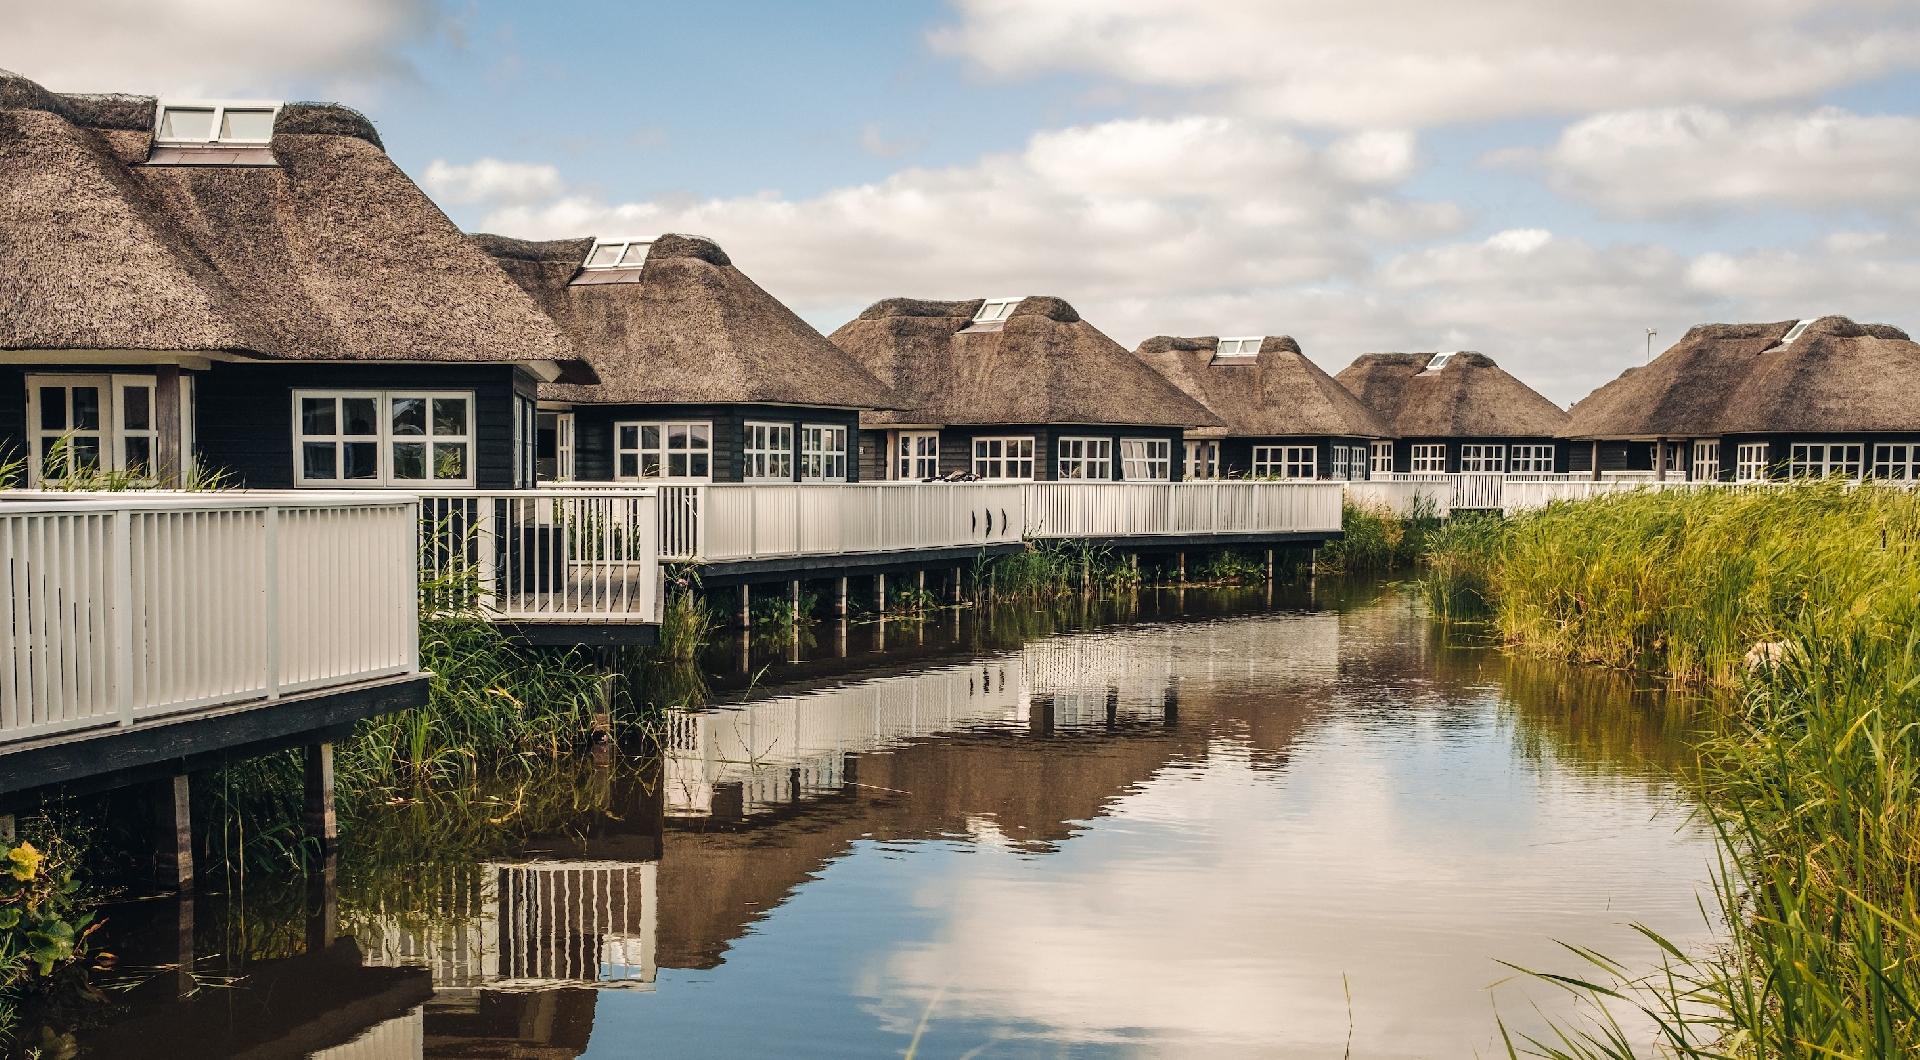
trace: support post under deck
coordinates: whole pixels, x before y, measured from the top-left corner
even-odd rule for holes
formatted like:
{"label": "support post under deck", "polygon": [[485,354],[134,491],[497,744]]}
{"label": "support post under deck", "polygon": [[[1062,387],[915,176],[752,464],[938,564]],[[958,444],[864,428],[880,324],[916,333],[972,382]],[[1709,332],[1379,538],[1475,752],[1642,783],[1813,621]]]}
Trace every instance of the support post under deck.
{"label": "support post under deck", "polygon": [[886,589],[886,577],[885,573],[875,574],[875,608],[878,613],[883,615],[887,612]]}
{"label": "support post under deck", "polygon": [[741,628],[751,628],[752,623],[751,619],[750,598],[751,594],[749,585],[743,582],[739,588],[738,622]]}
{"label": "support post under deck", "polygon": [[333,849],[338,839],[337,819],[335,811],[333,745],[329,743],[318,743],[303,747],[304,802],[303,809],[304,824],[307,836],[318,840],[323,853]]}
{"label": "support post under deck", "polygon": [[157,884],[179,892],[190,892],[194,889],[195,875],[192,838],[189,777],[184,773],[157,782],[150,802],[154,815],[155,846],[154,877]]}

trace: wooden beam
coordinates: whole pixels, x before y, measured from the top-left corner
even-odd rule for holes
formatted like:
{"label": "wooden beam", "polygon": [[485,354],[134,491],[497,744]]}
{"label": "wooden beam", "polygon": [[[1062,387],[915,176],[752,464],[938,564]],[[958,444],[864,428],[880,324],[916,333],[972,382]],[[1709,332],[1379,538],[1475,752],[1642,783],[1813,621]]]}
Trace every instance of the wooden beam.
{"label": "wooden beam", "polygon": [[306,835],[318,841],[323,852],[331,851],[337,842],[338,832],[334,793],[333,747],[331,743],[309,744],[303,748],[304,800],[303,813]]}
{"label": "wooden beam", "polygon": [[157,783],[150,803],[154,816],[154,876],[156,884],[178,892],[190,892],[194,889],[195,875],[192,839],[190,785],[188,776],[182,773]]}
{"label": "wooden beam", "polygon": [[183,453],[180,442],[182,420],[180,370],[177,365],[159,365],[155,370],[154,408],[150,410],[157,436],[155,476],[161,486],[175,488],[182,485],[188,454]]}

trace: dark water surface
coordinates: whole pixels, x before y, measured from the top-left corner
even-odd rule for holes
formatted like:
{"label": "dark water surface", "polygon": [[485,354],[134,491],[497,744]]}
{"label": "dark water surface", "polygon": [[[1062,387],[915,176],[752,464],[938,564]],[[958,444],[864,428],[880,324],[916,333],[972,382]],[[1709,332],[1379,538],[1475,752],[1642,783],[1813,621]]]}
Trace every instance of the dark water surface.
{"label": "dark water surface", "polygon": [[[712,705],[669,718],[660,756],[612,754],[499,790],[483,804],[405,807],[348,837],[332,879],[114,909],[108,931],[138,987],[117,1021],[81,1033],[84,1055],[397,1057],[890,1056],[1066,1055],[1470,1056],[1500,1054],[1495,1012],[1522,1031],[1574,1013],[1563,994],[1515,979],[1496,961],[1574,972],[1559,938],[1648,964],[1654,955],[1627,926],[1638,920],[1684,944],[1709,941],[1697,903],[1712,852],[1673,776],[1688,760],[1689,715],[1623,680],[1442,644],[1405,593],[1321,584],[1271,598],[1163,594],[1063,616],[1029,608],[814,632],[809,645],[717,646],[697,679]],[[152,971],[185,958],[194,973]]]}

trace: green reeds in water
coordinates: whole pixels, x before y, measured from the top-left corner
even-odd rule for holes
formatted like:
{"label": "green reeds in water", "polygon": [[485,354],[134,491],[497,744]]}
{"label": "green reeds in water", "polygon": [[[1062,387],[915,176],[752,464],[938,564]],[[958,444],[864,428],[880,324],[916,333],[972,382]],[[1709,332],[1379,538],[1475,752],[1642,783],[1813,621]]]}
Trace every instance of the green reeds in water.
{"label": "green reeds in water", "polygon": [[1045,600],[1079,594],[1124,591],[1139,587],[1143,579],[1137,556],[1117,554],[1114,550],[1080,541],[1030,541],[1022,551],[975,561],[969,580],[975,598]]}
{"label": "green reeds in water", "polygon": [[1423,550],[1427,537],[1443,525],[1431,500],[1421,497],[1404,517],[1382,508],[1346,503],[1343,508],[1342,536],[1319,547],[1314,556],[1314,571],[1325,574],[1380,574],[1412,566]]}

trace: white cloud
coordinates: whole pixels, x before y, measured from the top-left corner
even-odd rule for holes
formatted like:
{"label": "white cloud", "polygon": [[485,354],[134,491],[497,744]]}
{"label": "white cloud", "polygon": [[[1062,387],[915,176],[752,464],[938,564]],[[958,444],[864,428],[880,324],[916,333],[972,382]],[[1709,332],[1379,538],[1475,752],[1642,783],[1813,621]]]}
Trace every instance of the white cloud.
{"label": "white cloud", "polygon": [[1542,152],[1502,152],[1497,162],[1531,162],[1544,168],[1554,188],[1633,216],[1738,207],[1786,206],[1817,209],[1852,206],[1909,211],[1920,198],[1920,117],[1905,115],[1866,116],[1830,106],[1803,113],[1773,112],[1742,116],[1702,105],[1607,113],[1582,120],[1563,131],[1554,145]]}
{"label": "white cloud", "polygon": [[68,0],[36,3],[8,0],[1,4],[0,68],[11,69],[57,91],[276,97],[299,85],[358,85],[404,75],[408,67],[399,49],[431,30],[435,15],[432,0],[158,0]]}
{"label": "white cloud", "polygon": [[1235,111],[1308,124],[1362,127],[1418,125],[1526,114],[1559,114],[1684,102],[1750,103],[1800,98],[1920,64],[1920,11],[1891,0],[1626,0],[1613,3],[1542,3],[1537,0],[1485,0],[1436,6],[1426,0],[1376,0],[1362,5],[1290,0],[956,0],[958,21],[933,33],[933,44],[997,75],[1018,76],[1064,69],[1088,72],[1131,84],[1212,94],[1232,101]]}
{"label": "white cloud", "polygon": [[564,187],[560,173],[555,166],[547,164],[521,163],[482,158],[469,164],[456,165],[437,160],[429,163],[421,182],[429,192],[444,202],[458,204],[486,203],[491,205],[525,203],[558,196]]}

